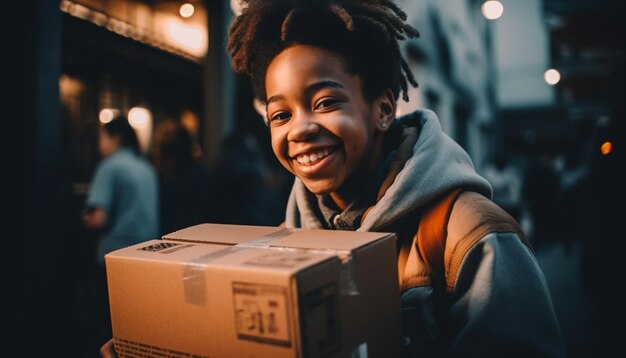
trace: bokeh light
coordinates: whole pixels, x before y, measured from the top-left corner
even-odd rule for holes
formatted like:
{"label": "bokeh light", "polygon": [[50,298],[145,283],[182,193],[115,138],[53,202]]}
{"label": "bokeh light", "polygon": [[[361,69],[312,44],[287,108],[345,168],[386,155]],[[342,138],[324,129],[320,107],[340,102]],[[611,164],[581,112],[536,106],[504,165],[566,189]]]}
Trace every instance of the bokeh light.
{"label": "bokeh light", "polygon": [[192,16],[194,13],[195,9],[193,5],[189,3],[185,3],[180,7],[179,12],[179,14],[184,18],[188,18]]}
{"label": "bokeh light", "polygon": [[503,14],[504,8],[502,4],[498,1],[490,1],[485,1],[481,7],[482,14],[486,19],[493,20],[500,18]]}
{"label": "bokeh light", "polygon": [[119,114],[119,111],[115,109],[107,108],[103,108],[99,113],[99,121],[103,124],[109,123],[115,116]]}
{"label": "bokeh light", "polygon": [[550,85],[555,85],[560,81],[561,77],[560,72],[555,69],[548,69],[544,74],[544,78],[546,82]]}
{"label": "bokeh light", "polygon": [[151,114],[149,110],[145,108],[139,107],[133,107],[129,112],[128,116],[129,122],[133,128],[137,130],[148,127],[151,123]]}

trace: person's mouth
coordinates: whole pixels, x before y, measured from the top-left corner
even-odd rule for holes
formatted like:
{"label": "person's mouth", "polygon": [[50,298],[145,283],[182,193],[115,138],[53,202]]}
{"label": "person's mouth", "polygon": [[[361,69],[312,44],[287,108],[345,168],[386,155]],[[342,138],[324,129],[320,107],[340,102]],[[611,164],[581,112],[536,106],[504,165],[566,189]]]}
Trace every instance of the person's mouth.
{"label": "person's mouth", "polygon": [[336,153],[337,147],[331,146],[308,150],[300,153],[291,158],[295,165],[302,174],[311,175],[318,174],[326,168]]}
{"label": "person's mouth", "polygon": [[325,158],[329,156],[335,150],[331,147],[322,148],[313,150],[308,152],[299,154],[293,158],[299,165],[310,166],[314,165],[321,161]]}

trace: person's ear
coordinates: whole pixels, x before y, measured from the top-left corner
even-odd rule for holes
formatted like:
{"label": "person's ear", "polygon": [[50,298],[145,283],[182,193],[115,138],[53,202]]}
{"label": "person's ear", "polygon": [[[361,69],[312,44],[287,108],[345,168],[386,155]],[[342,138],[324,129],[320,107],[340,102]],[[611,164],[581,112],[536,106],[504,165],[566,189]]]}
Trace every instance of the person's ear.
{"label": "person's ear", "polygon": [[377,100],[377,124],[376,126],[377,130],[384,132],[388,130],[392,123],[395,118],[396,108],[396,102],[393,93],[391,89],[387,89]]}

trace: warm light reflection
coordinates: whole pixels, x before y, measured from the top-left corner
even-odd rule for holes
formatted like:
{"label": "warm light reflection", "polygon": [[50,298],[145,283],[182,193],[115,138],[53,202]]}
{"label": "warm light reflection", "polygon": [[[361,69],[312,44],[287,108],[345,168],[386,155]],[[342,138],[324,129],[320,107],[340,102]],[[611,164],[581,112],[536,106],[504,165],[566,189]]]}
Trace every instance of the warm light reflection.
{"label": "warm light reflection", "polygon": [[481,6],[481,10],[484,17],[490,20],[494,20],[500,18],[503,14],[504,9],[503,4],[498,1],[487,1]]}
{"label": "warm light reflection", "polygon": [[199,123],[200,121],[197,115],[192,111],[188,110],[184,110],[181,115],[181,122],[182,126],[186,128],[192,136],[197,137],[199,133]]}
{"label": "warm light reflection", "polygon": [[139,142],[142,152],[147,153],[149,148],[152,135],[152,116],[151,112],[147,109],[142,107],[134,107],[130,109],[128,115],[128,119],[130,124],[136,131]]}
{"label": "warm light reflection", "polygon": [[253,101],[253,106],[257,113],[265,120],[267,120],[266,115],[267,115],[266,110],[266,105],[260,100],[256,98]]}
{"label": "warm light reflection", "polygon": [[180,15],[184,18],[186,18],[191,17],[194,13],[195,9],[193,5],[189,3],[185,3],[180,7],[179,11]]}
{"label": "warm light reflection", "polygon": [[550,85],[554,85],[558,83],[560,80],[561,76],[559,72],[555,69],[548,69],[544,74],[544,78],[546,82]]}
{"label": "warm light reflection", "polygon": [[71,77],[64,74],[59,77],[59,87],[60,91],[61,99],[64,103],[70,103],[74,99],[79,97],[83,91],[84,87],[80,80]]}
{"label": "warm light reflection", "polygon": [[241,4],[241,0],[230,0],[230,6],[232,11],[235,16],[237,16],[241,15],[242,6]]}
{"label": "warm light reflection", "polygon": [[129,112],[128,116],[129,122],[134,129],[138,130],[144,128],[149,125],[149,123],[151,120],[151,115],[150,111],[144,108],[140,107],[133,107]]}
{"label": "warm light reflection", "polygon": [[[91,9],[74,1],[64,0],[59,3],[59,9],[63,12],[80,19],[91,22],[110,31],[168,52],[199,62],[206,54],[208,46],[208,39],[206,22],[202,20],[202,16],[197,16],[193,19],[184,20],[184,25],[180,22],[180,18],[171,12],[148,10],[146,6],[138,5],[135,19],[123,18],[116,18],[96,10]],[[197,7],[187,2],[179,10],[182,16],[188,15],[192,16],[197,12],[201,15],[205,12],[201,3],[196,3]],[[173,21],[176,25],[170,25]]]}
{"label": "warm light reflection", "polygon": [[76,3],[70,6],[69,7],[69,12],[72,16],[80,18],[84,20],[85,20],[89,19],[91,11],[90,9],[80,4]]}
{"label": "warm light reflection", "polygon": [[103,108],[99,113],[99,121],[103,124],[109,123],[115,116],[119,114],[119,110],[108,108]]}
{"label": "warm light reflection", "polygon": [[612,143],[609,141],[607,141],[603,143],[600,148],[601,152],[603,155],[607,155],[611,153],[612,151]]}
{"label": "warm light reflection", "polygon": [[167,24],[169,35],[170,33],[171,38],[180,44],[193,50],[198,51],[202,49],[204,44],[204,38],[202,29],[190,26],[185,26],[175,21],[171,20]]}

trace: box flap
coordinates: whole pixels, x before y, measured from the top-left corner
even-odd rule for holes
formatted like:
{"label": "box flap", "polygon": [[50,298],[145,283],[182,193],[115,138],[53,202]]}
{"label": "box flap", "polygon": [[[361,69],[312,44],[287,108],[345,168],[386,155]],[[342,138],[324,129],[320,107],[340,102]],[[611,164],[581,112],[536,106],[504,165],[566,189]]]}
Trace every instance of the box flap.
{"label": "box flap", "polygon": [[327,250],[350,251],[367,245],[375,241],[391,236],[396,237],[391,233],[363,232],[328,230],[314,230],[290,229],[291,234],[279,237],[271,242],[271,247],[282,247]]}
{"label": "box flap", "polygon": [[262,226],[230,225],[228,224],[198,224],[200,225],[191,226],[165,235],[161,238],[169,240],[192,242],[200,242],[227,245],[235,245],[244,243],[256,239],[268,236],[281,231],[280,227]]}
{"label": "box flap", "polygon": [[350,251],[386,237],[395,236],[393,233],[360,232],[325,230],[309,230],[262,226],[254,226],[219,224],[199,224],[163,236],[163,239],[188,242],[200,242],[227,245],[239,245],[257,247],[275,247],[328,250]]}

